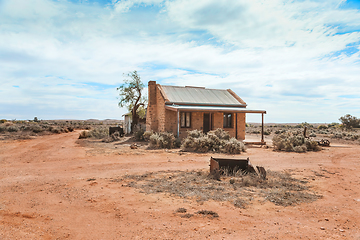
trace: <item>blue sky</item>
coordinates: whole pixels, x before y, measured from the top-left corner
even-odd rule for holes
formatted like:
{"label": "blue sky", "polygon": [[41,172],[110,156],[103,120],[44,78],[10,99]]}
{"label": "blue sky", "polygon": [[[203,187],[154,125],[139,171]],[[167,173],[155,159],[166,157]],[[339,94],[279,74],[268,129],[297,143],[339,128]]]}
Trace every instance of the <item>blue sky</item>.
{"label": "blue sky", "polygon": [[[161,84],[203,86],[211,88],[232,88],[248,105],[249,109],[267,109],[266,122],[337,122],[339,117],[348,113],[360,118],[360,1],[320,0],[230,0],[226,1],[210,0],[126,0],[0,0],[0,118],[11,119],[32,119],[36,116],[40,119],[120,119],[127,110],[117,106],[117,87],[124,81],[124,74],[137,69],[144,83],[154,80]],[[260,116],[248,114],[248,121],[260,121]]]}

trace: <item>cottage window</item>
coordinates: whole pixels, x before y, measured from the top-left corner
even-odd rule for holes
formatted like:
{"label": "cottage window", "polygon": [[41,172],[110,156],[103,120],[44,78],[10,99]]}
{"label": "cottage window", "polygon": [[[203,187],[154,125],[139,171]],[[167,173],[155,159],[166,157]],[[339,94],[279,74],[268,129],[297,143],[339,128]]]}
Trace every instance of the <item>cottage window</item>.
{"label": "cottage window", "polygon": [[181,112],[180,115],[180,126],[183,128],[190,128],[191,126],[191,112]]}
{"label": "cottage window", "polygon": [[233,121],[233,114],[231,113],[224,113],[223,118],[223,127],[226,128],[232,128],[233,124],[232,125]]}

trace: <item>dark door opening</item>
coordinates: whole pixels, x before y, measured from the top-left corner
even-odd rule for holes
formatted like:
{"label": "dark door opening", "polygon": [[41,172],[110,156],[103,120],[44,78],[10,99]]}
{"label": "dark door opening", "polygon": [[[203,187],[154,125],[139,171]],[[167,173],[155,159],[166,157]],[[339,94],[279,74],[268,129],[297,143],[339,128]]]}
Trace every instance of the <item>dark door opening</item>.
{"label": "dark door opening", "polygon": [[211,121],[210,120],[210,114],[208,113],[204,113],[203,116],[203,132],[205,133],[209,132],[211,127],[210,126]]}

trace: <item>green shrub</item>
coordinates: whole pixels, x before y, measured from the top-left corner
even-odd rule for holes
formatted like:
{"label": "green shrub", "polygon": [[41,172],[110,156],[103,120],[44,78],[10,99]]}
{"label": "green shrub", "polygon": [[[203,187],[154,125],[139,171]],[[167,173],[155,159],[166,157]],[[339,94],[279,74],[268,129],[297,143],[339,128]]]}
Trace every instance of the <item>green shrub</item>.
{"label": "green shrub", "polygon": [[232,138],[228,141],[226,141],[223,147],[223,152],[229,153],[232,154],[240,154],[240,153],[245,151],[245,147],[243,143],[234,138]]}
{"label": "green shrub", "polygon": [[321,130],[322,129],[328,129],[328,126],[326,125],[319,125],[317,128]]}
{"label": "green shrub", "polygon": [[188,131],[188,137],[198,138],[204,135],[202,131],[198,130],[194,129],[196,130]]}
{"label": "green shrub", "polygon": [[197,152],[203,152],[201,153],[210,152],[221,152],[233,154],[238,154],[242,151],[246,151],[243,143],[233,138],[230,139],[230,134],[222,129],[217,129],[204,134],[198,130],[189,131],[187,137],[183,141],[181,147],[184,151]]}
{"label": "green shrub", "polygon": [[316,141],[311,141],[313,140],[306,139],[305,143],[306,145],[307,150],[310,151],[320,151],[321,149],[321,148]]}
{"label": "green shrub", "polygon": [[6,127],[4,126],[0,126],[0,133],[1,133],[6,131]]}
{"label": "green shrub", "polygon": [[347,129],[355,128],[360,127],[360,119],[356,118],[356,117],[349,114],[347,114],[344,116],[339,118],[339,119],[344,127]]}
{"label": "green shrub", "polygon": [[307,147],[304,145],[299,145],[301,146],[296,146],[293,148],[294,152],[302,153],[307,151]]}
{"label": "green shrub", "polygon": [[210,131],[209,133],[211,133],[215,135],[220,139],[225,140],[229,140],[230,138],[230,136],[228,132],[220,128],[218,128],[218,129]]}
{"label": "green shrub", "polygon": [[1,118],[0,123],[6,123],[8,121],[6,119],[2,119]]}
{"label": "green shrub", "polygon": [[151,148],[162,149],[164,148],[169,149],[175,148],[179,146],[179,142],[176,138],[172,133],[162,132],[158,132],[151,135],[149,141],[150,139],[150,146]]}
{"label": "green shrub", "polygon": [[300,131],[296,131],[294,132],[288,132],[277,135],[274,136],[272,140],[273,141],[273,145],[275,150],[284,150],[290,152],[298,152],[313,151],[317,151],[321,150],[316,141],[314,141],[304,138],[303,133]]}

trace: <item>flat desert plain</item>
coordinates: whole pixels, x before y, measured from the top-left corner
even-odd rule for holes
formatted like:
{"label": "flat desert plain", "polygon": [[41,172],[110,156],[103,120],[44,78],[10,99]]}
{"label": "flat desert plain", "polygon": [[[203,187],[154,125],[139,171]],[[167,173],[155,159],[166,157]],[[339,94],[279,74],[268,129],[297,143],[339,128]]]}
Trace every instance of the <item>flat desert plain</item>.
{"label": "flat desert plain", "polygon": [[[245,153],[238,155],[183,153],[178,150],[148,150],[143,147],[132,149],[126,143],[102,143],[98,141],[78,140],[79,130],[75,132],[42,136],[27,140],[5,140],[0,142],[0,239],[203,239],[360,239],[360,146],[335,143],[319,152],[298,153],[276,152],[272,148],[248,147]],[[205,174],[209,169],[210,156],[230,158],[249,158],[254,165],[264,166],[266,170],[284,172],[305,183],[312,192],[322,197],[314,201],[297,203],[289,206],[277,205],[273,202],[251,196],[251,191],[247,191],[248,203],[245,208],[237,207],[230,201],[218,201],[214,200],[200,201],[195,198],[179,196],[165,192],[149,192],[131,185],[137,178],[130,178],[126,176],[164,173],[201,172]],[[218,215],[197,214],[201,209]],[[186,215],[178,209],[186,209]]]}

